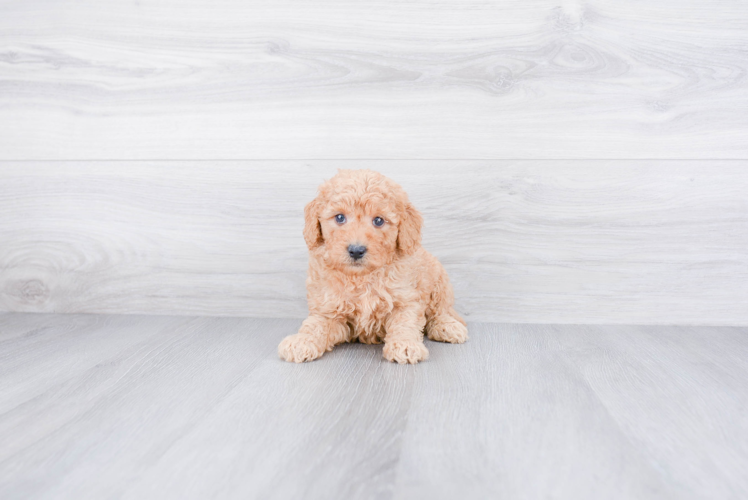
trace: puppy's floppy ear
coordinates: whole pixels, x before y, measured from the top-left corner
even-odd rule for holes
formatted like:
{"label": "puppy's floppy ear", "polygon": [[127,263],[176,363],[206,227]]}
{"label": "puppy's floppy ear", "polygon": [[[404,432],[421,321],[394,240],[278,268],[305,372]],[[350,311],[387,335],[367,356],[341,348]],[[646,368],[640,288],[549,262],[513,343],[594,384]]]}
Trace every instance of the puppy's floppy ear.
{"label": "puppy's floppy ear", "polygon": [[423,219],[420,213],[414,207],[409,201],[406,205],[399,224],[397,240],[397,246],[400,251],[407,255],[414,253],[420,245],[421,237],[421,230]]}
{"label": "puppy's floppy ear", "polygon": [[305,223],[303,233],[305,241],[309,249],[311,250],[321,245],[323,241],[319,217],[322,206],[319,196],[305,206],[304,212],[305,218]]}

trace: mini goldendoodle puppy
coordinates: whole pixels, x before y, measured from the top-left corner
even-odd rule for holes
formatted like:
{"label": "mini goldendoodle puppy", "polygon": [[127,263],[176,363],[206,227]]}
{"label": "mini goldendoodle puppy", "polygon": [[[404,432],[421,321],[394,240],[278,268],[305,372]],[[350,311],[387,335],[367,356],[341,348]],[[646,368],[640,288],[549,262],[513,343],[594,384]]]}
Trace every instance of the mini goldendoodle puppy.
{"label": "mini goldendoodle puppy", "polygon": [[307,285],[310,315],[302,324],[299,333],[286,337],[280,344],[278,350],[282,359],[299,363],[316,359],[340,343],[357,340],[369,344],[384,342],[383,354],[386,359],[400,363],[415,363],[427,359],[428,351],[423,342],[424,329],[430,340],[462,344],[468,339],[466,324],[453,308],[454,296],[446,272],[440,262],[420,246],[422,217],[409,201],[406,193],[398,184],[376,172],[368,170],[342,170],[319,188],[318,196],[305,207],[304,237],[309,250],[309,267]]}

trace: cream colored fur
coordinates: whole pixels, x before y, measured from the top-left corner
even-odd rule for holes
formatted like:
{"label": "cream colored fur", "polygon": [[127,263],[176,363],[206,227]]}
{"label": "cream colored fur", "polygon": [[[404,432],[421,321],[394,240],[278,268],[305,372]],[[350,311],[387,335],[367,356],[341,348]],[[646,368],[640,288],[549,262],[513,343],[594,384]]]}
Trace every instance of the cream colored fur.
{"label": "cream colored fur", "polygon": [[[383,354],[386,359],[400,363],[415,363],[427,359],[428,351],[423,342],[424,331],[431,340],[455,343],[463,343],[468,339],[466,324],[453,308],[453,291],[446,272],[438,260],[420,246],[422,217],[409,201],[407,195],[400,186],[379,173],[368,170],[343,170],[321,186],[317,197],[305,207],[304,237],[309,249],[309,268],[307,286],[310,315],[303,323],[298,333],[285,338],[278,347],[280,358],[297,363],[316,359],[339,343],[357,341],[369,344],[384,342]],[[350,244],[367,246],[367,253],[357,262],[347,253]],[[378,216],[385,220],[383,227],[376,227],[372,222]],[[346,222],[340,225],[336,220],[338,213],[346,216]]]}

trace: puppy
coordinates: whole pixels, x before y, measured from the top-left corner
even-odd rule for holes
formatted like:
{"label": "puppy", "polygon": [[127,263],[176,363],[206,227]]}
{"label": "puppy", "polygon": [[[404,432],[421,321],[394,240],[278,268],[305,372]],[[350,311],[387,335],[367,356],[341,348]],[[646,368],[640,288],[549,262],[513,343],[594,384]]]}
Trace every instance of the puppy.
{"label": "puppy", "polygon": [[414,364],[428,358],[428,351],[423,342],[424,330],[430,340],[462,344],[468,338],[466,324],[453,308],[454,296],[446,272],[440,262],[420,246],[422,217],[409,201],[406,193],[398,184],[376,172],[368,170],[342,170],[319,188],[317,197],[305,207],[304,237],[309,250],[307,293],[310,313],[297,334],[286,337],[279,345],[278,351],[281,359],[298,363],[318,358],[338,344],[357,340],[371,345],[384,342],[383,355],[389,361]]}

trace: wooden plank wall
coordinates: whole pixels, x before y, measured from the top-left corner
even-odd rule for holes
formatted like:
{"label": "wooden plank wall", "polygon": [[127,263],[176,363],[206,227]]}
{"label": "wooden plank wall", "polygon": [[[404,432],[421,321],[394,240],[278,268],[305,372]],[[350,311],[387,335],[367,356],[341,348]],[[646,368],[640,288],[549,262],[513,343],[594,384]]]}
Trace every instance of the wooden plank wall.
{"label": "wooden plank wall", "polygon": [[0,261],[3,265],[0,301],[6,310],[61,312],[120,312],[299,317],[306,313],[305,290],[306,247],[301,236],[303,204],[314,196],[317,184],[341,167],[374,168],[400,181],[425,216],[424,245],[443,261],[455,284],[459,307],[470,319],[527,322],[598,322],[744,324],[748,317],[748,243],[748,161],[497,161],[291,161],[243,161],[5,162],[0,207]]}
{"label": "wooden plank wall", "polygon": [[101,2],[90,0],[49,2],[12,0],[4,3],[0,20],[0,309],[10,311],[194,314],[299,317],[305,315],[304,282],[306,256],[301,235],[301,209],[321,181],[340,168],[375,168],[401,182],[426,217],[425,245],[444,261],[456,286],[459,308],[472,320],[511,322],[748,324],[748,3],[724,0],[644,2],[515,0],[501,2],[351,1],[265,2],[232,0]]}

